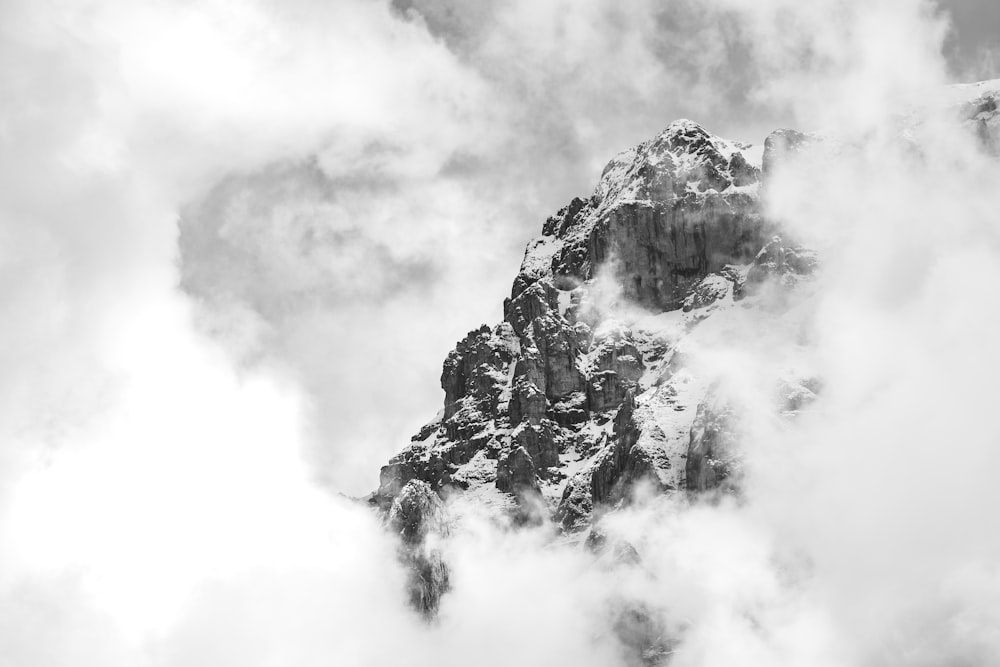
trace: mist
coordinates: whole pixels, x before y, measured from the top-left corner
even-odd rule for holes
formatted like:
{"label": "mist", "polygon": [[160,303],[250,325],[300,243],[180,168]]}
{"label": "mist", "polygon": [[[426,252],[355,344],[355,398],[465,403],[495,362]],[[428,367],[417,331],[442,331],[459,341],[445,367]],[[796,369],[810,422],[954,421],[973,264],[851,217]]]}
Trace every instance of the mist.
{"label": "mist", "polygon": [[[954,109],[933,102],[950,81],[996,77],[994,14],[916,0],[643,2],[625,9],[608,2],[267,2],[9,2],[0,11],[0,216],[3,326],[0,370],[0,662],[12,665],[634,665],[634,633],[662,636],[672,665],[980,665],[1000,656],[1000,539],[992,529],[1000,430],[992,416],[1000,358],[991,336],[1000,322],[994,287],[1000,279],[1000,166],[954,119]],[[498,318],[526,241],[572,196],[589,194],[608,159],[684,115],[725,137],[757,143],[778,126],[816,132],[821,148],[783,163],[765,196],[768,216],[822,258],[816,279],[779,298],[767,319],[736,312],[691,340],[690,359],[720,375],[746,407],[745,495],[738,502],[642,497],[600,525],[635,548],[639,563],[612,559],[553,536],[552,525],[517,529],[455,499],[456,528],[438,544],[451,569],[452,587],[430,624],[408,607],[396,539],[357,497],[376,487],[379,467],[440,407],[440,361],[464,332]],[[792,422],[769,419],[760,396],[789,369],[823,378],[822,396]]]}

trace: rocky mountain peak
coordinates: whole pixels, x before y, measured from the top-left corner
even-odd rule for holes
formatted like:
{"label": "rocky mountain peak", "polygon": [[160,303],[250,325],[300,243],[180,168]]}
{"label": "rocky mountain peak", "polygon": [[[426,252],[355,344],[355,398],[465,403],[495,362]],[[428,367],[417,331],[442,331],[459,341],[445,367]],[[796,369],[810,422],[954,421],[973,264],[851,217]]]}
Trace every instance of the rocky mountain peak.
{"label": "rocky mountain peak", "polygon": [[[634,485],[642,482],[662,491],[687,489],[687,477],[719,480],[686,462],[693,437],[697,452],[713,451],[715,439],[691,435],[696,413],[708,424],[724,423],[711,412],[721,399],[699,409],[708,394],[708,379],[685,377],[685,360],[677,341],[686,329],[745,293],[747,274],[763,281],[769,271],[785,270],[793,264],[774,260],[775,253],[790,253],[765,222],[759,210],[760,152],[747,145],[717,137],[690,120],[679,120],[652,139],[616,156],[608,165],[591,197],[575,199],[543,223],[542,235],[529,243],[499,324],[477,328],[456,345],[443,364],[441,382],[445,395],[443,410],[381,472],[380,485],[372,501],[398,514],[398,504],[415,493],[414,482],[438,494],[465,493],[502,512],[523,516],[526,507],[540,507],[567,531],[585,528],[599,507],[627,501]],[[669,326],[623,320],[599,289],[599,276],[607,274],[621,292],[612,299],[639,305],[647,315],[676,313]]]}

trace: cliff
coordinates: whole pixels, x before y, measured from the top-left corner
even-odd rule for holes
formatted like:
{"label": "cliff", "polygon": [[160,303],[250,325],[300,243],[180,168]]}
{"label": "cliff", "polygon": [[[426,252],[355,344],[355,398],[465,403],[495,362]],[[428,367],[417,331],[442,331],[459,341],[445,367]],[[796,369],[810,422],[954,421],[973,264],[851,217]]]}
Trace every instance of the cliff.
{"label": "cliff", "polygon": [[[760,425],[792,420],[822,394],[822,381],[796,357],[798,350],[779,350],[784,364],[749,391],[728,386],[726,368],[698,363],[699,352],[722,339],[731,350],[747,339],[766,343],[768,337],[750,329],[784,329],[779,345],[808,349],[809,340],[796,341],[801,318],[790,295],[811,290],[819,264],[816,253],[797,244],[762,213],[770,179],[791,155],[809,153],[812,167],[864,148],[864,139],[778,129],[759,147],[715,137],[695,122],[680,119],[652,139],[611,159],[591,197],[574,199],[543,223],[540,236],[529,242],[500,323],[475,329],[456,345],[443,364],[441,383],[445,396],[442,411],[381,469],[379,488],[371,497],[403,539],[403,557],[415,575],[410,590],[415,606],[430,615],[447,587],[447,568],[434,548],[434,536],[446,531],[440,499],[458,493],[517,523],[547,521],[569,535],[590,531],[581,542],[589,548],[604,549],[596,519],[641,495],[677,493],[712,498],[725,494],[740,501],[744,449]],[[1000,141],[1000,80],[950,88],[943,103],[947,122],[957,121],[986,154],[996,155]],[[922,160],[919,144],[912,140],[927,114],[919,110],[896,115],[887,126],[904,153]],[[635,555],[629,545],[616,545],[619,552]]]}
{"label": "cliff", "polygon": [[[442,412],[383,468],[374,501],[387,509],[411,480],[420,480],[442,494],[459,491],[476,495],[484,502],[511,513],[541,497],[552,517],[566,530],[585,528],[597,507],[624,502],[640,481],[662,491],[709,487],[717,476],[704,474],[719,444],[707,448],[701,424],[716,400],[708,395],[712,378],[697,378],[685,370],[682,339],[716,309],[733,306],[751,285],[772,274],[808,275],[815,261],[806,250],[787,247],[761,215],[761,148],[717,138],[692,121],[675,121],[655,138],[619,155],[608,164],[592,196],[574,200],[544,222],[541,236],[531,241],[504,308],[504,322],[471,331],[446,358],[440,382],[446,396]],[[774,145],[768,153],[788,149]]]}

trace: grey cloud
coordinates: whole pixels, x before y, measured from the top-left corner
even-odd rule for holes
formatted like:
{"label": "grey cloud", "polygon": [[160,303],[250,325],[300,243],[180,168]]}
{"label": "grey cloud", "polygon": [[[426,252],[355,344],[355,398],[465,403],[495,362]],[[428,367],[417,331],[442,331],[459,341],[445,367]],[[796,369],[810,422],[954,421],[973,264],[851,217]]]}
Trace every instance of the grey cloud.
{"label": "grey cloud", "polygon": [[[527,2],[400,4],[393,15],[384,3],[215,3],[181,4],[90,2],[77,14],[64,5],[7,3],[0,12],[0,94],[3,258],[3,438],[0,657],[15,664],[167,664],[227,657],[263,662],[277,656],[345,664],[399,664],[385,637],[420,664],[508,664],[510,660],[615,664],[615,645],[601,640],[607,602],[626,582],[639,600],[670,607],[674,621],[692,629],[679,664],[704,664],[729,651],[726,662],[827,664],[856,648],[857,610],[879,603],[870,634],[893,634],[898,611],[923,591],[920,567],[951,575],[947,595],[926,597],[903,637],[936,640],[915,662],[995,655],[996,573],[949,569],[970,553],[999,553],[990,531],[995,447],[974,437],[989,432],[993,351],[995,260],[979,235],[944,235],[975,249],[938,268],[948,279],[906,308],[887,337],[873,306],[847,327],[834,302],[823,327],[842,393],[836,429],[814,424],[816,437],[775,441],[793,455],[758,473],[765,490],[746,511],[710,508],[635,525],[652,544],[654,577],[604,577],[580,551],[553,546],[537,534],[496,534],[485,525],[456,545],[456,588],[439,628],[424,629],[406,615],[392,547],[367,513],[318,503],[297,468],[302,428],[309,432],[314,476],[356,494],[372,488],[380,464],[440,405],[440,360],[458,337],[483,321],[495,321],[527,237],[569,196],[589,193],[607,158],[685,114],[737,139],[760,138],[795,96],[848,114],[856,99],[828,95],[835,85],[760,92],[769,83],[830,82],[817,61],[792,62],[821,37],[835,65],[881,58],[899,69],[863,70],[876,93],[913,73],[932,79],[938,59],[908,61],[912,27],[933,48],[935,36],[910,3],[719,2],[716,15],[693,3],[632,6],[590,2],[543,5]],[[857,220],[860,240],[841,287],[863,307],[886,268],[879,247],[901,265],[915,256],[899,231],[939,250],[941,223],[977,197],[941,198],[943,174],[924,174],[936,207],[878,216],[893,200],[880,185],[888,170],[878,161],[829,183],[859,184],[867,198],[845,198],[836,186],[795,217],[806,228],[816,219],[838,233]],[[815,563],[816,587],[775,591],[770,545],[789,536],[831,558]],[[190,294],[240,359],[261,362],[238,369],[189,327]],[[119,637],[135,606],[167,617],[160,643]],[[828,19],[853,5],[849,20],[881,8],[876,37],[856,41]],[[158,585],[182,591],[221,577],[174,617],[161,609]],[[95,590],[123,594],[125,602],[94,612],[94,591],[58,579],[70,567]],[[957,455],[950,462],[928,446],[915,405]],[[883,552],[885,524],[904,509],[906,542]],[[920,479],[892,503],[873,504],[905,471]],[[887,378],[902,391],[856,409]],[[513,621],[509,651],[482,651]],[[931,561],[920,560],[930,538],[960,534],[961,540],[943,540]],[[968,220],[990,220],[991,200],[969,210]],[[939,374],[943,349],[962,363]],[[802,22],[775,26],[773,7]],[[883,664],[893,657],[868,654],[854,664]],[[174,224],[183,203],[178,268]],[[973,508],[975,531],[953,518]],[[845,507],[865,530],[859,536],[843,518]],[[247,635],[275,653],[248,651]],[[167,48],[144,50],[163,31]],[[843,592],[829,606],[824,584]],[[347,59],[347,74],[324,69]]]}
{"label": "grey cloud", "polygon": [[[180,277],[182,289],[208,303],[216,299],[242,301],[269,318],[279,318],[302,306],[335,308],[359,301],[384,304],[412,290],[424,290],[439,277],[442,268],[427,248],[402,246],[370,233],[370,211],[356,206],[359,197],[377,200],[396,196],[397,184],[374,175],[361,173],[331,181],[313,159],[298,164],[273,166],[255,174],[228,177],[197,204],[186,209],[179,222]],[[351,191],[351,202],[338,197],[339,191]]]}
{"label": "grey cloud", "polygon": [[[802,102],[830,95],[791,86],[776,90],[775,82],[827,80],[813,75],[849,65],[846,27],[857,14],[847,5],[810,10],[777,0],[758,6],[736,0],[645,2],[633,7],[602,1],[540,3],[524,0],[495,3],[439,0],[397,0],[380,20],[427,36],[461,79],[440,78],[430,66],[420,70],[437,89],[430,102],[422,97],[362,126],[334,122],[314,151],[315,159],[269,167],[230,178],[188,209],[181,226],[181,284],[209,308],[210,328],[237,342],[242,358],[276,357],[298,369],[317,401],[341,405],[343,376],[325,368],[331,349],[347,345],[362,358],[383,357],[387,341],[384,322],[404,319],[427,337],[407,342],[424,368],[409,387],[399,389],[398,414],[410,414],[412,421],[369,450],[371,469],[420,425],[417,406],[437,403],[440,358],[452,343],[481,321],[493,318],[509,287],[526,239],[537,233],[542,220],[574,196],[589,194],[605,164],[615,153],[655,134],[674,118],[691,116],[722,136],[759,141],[776,125],[798,125]],[[334,467],[357,437],[344,420],[328,419],[320,439],[328,450],[325,467]],[[349,342],[338,324],[323,343],[303,341],[302,325],[317,322],[351,321],[380,333]],[[352,380],[353,397],[383,390],[382,379],[360,371]],[[375,401],[357,406],[363,421],[381,422]],[[812,34],[828,27],[835,40],[814,40]],[[386,316],[372,317],[372,306],[385,306]]]}

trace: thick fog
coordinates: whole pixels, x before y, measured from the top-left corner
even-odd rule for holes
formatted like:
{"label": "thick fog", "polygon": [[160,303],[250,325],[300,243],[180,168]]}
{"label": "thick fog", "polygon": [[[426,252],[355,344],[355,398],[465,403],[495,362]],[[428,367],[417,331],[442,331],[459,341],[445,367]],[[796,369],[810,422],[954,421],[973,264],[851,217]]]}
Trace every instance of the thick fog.
{"label": "thick fog", "polygon": [[[620,5],[612,2],[130,2],[7,2],[0,11],[0,306],[4,315],[0,359],[0,663],[19,666],[376,665],[627,665],[623,609],[640,608],[672,638],[672,665],[982,665],[1000,657],[1000,539],[993,527],[1000,434],[995,418],[1000,266],[1000,168],[935,100],[956,76],[995,77],[993,8],[945,7],[915,0],[721,0]],[[441,544],[454,585],[431,624],[409,609],[395,543],[369,508],[350,499],[376,487],[378,469],[440,406],[439,365],[454,341],[479,324],[497,320],[526,241],[573,195],[588,195],[608,159],[682,115],[725,137],[759,143],[776,126],[824,131],[826,148],[783,165],[767,189],[768,214],[820,254],[822,270],[774,316],[735,313],[697,338],[692,362],[721,372],[753,408],[761,388],[794,364],[824,379],[822,397],[793,423],[771,421],[762,409],[747,418],[745,500],[738,504],[639,499],[632,510],[608,517],[606,531],[635,545],[640,565],[607,562],[541,528],[510,531],[464,507],[462,527]]]}

